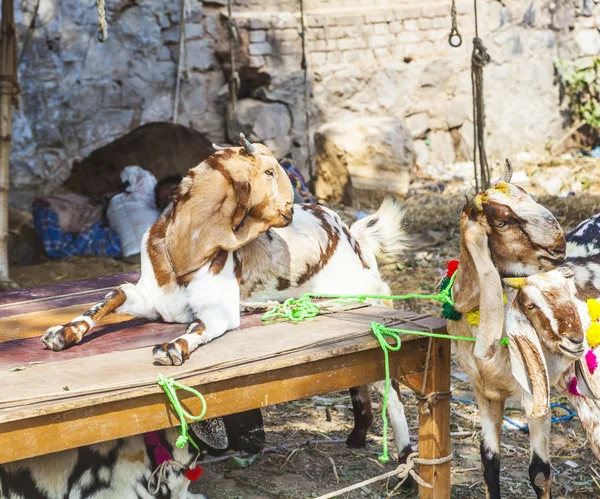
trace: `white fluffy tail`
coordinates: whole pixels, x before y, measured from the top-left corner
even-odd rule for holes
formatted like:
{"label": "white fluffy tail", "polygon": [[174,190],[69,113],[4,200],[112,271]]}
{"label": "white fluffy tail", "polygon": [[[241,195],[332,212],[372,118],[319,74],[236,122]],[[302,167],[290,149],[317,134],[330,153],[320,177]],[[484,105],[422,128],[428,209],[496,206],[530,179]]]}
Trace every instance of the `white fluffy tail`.
{"label": "white fluffy tail", "polygon": [[397,261],[407,248],[409,239],[406,233],[404,219],[405,212],[401,204],[392,198],[386,198],[377,212],[354,223],[350,230],[364,252],[369,252],[374,255],[380,263],[393,263]]}

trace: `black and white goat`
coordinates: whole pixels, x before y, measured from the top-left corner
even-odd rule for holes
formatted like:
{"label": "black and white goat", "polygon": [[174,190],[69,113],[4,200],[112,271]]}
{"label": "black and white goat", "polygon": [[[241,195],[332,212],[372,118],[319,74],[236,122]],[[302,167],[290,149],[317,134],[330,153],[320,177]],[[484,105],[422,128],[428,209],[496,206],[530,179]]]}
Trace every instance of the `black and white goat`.
{"label": "black and white goat", "polygon": [[[190,492],[187,470],[196,463],[197,456],[190,444],[179,450],[175,444],[180,433],[178,427],[160,431],[106,442],[0,465],[0,499],[62,499],[66,498],[123,499],[206,499],[204,495]],[[199,446],[203,453],[217,455],[231,449],[252,453],[260,452],[264,447],[265,439],[260,412],[251,411],[222,418],[190,423],[189,428],[190,436]]]}

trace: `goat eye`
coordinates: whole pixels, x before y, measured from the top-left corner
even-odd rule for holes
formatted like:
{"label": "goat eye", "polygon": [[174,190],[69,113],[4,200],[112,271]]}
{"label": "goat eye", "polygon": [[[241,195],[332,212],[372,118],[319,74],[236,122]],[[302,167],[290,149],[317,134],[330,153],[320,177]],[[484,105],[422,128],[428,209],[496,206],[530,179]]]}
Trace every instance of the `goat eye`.
{"label": "goat eye", "polygon": [[501,228],[506,226],[506,222],[501,221],[497,221],[499,222],[496,222],[496,227]]}
{"label": "goat eye", "polygon": [[529,304],[527,304],[526,307],[527,309],[532,310],[538,307],[535,304],[531,303]]}
{"label": "goat eye", "polygon": [[270,169],[266,171],[265,170],[265,174],[269,176],[274,176],[274,170]]}

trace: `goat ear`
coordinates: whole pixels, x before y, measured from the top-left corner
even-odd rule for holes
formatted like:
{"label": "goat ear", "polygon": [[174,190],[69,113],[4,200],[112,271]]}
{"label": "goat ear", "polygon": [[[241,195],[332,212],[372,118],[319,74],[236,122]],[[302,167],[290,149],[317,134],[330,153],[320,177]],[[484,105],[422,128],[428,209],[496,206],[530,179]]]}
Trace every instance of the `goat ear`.
{"label": "goat ear", "polygon": [[244,221],[248,213],[250,206],[251,186],[249,181],[234,181],[233,186],[237,205],[232,218],[232,228],[234,232],[240,228]]}
{"label": "goat ear", "polygon": [[480,221],[469,221],[468,226],[463,234],[466,247],[472,260],[479,288],[479,303],[480,319],[474,352],[475,357],[484,360],[490,360],[494,355],[498,347],[498,342],[502,336],[504,321],[504,309],[501,279],[498,271],[493,263],[489,247],[486,226]]}
{"label": "goat ear", "polygon": [[524,408],[528,417],[542,417],[548,413],[550,400],[550,392],[548,372],[540,341],[535,330],[531,324],[514,303],[506,316],[506,331],[509,338],[509,345],[512,374],[520,385],[526,392],[523,401]]}
{"label": "goat ear", "polygon": [[585,359],[580,359],[575,362],[575,375],[577,379],[577,388],[580,393],[587,398],[595,400],[600,400],[600,385],[599,380],[595,379],[599,376],[594,377],[589,370]]}

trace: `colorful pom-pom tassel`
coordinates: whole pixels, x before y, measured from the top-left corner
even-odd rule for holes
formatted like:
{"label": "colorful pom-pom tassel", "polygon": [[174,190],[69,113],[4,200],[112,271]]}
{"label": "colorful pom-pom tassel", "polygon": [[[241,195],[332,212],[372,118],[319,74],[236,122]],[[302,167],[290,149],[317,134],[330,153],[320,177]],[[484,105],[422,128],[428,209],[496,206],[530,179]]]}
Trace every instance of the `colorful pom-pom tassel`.
{"label": "colorful pom-pom tassel", "polygon": [[470,312],[466,314],[466,319],[469,325],[475,325],[473,326],[479,325],[480,318],[480,314],[479,310],[471,312]]}
{"label": "colorful pom-pom tassel", "polygon": [[153,432],[149,432],[144,434],[144,439],[146,444],[151,446],[155,446],[160,445],[160,438],[158,432],[154,431]]}
{"label": "colorful pom-pom tassel", "polygon": [[445,318],[449,320],[458,321],[462,316],[462,314],[455,309],[454,306],[449,303],[445,302],[442,307],[442,316]]}
{"label": "colorful pom-pom tassel", "polygon": [[587,366],[590,373],[593,375],[598,366],[598,359],[593,350],[588,350],[585,357]]}
{"label": "colorful pom-pom tassel", "polygon": [[155,460],[157,465],[159,465],[163,463],[164,462],[171,460],[171,455],[167,449],[162,445],[159,445],[155,447],[154,452]]}
{"label": "colorful pom-pom tassel", "polygon": [[574,376],[568,386],[568,392],[573,395],[576,396],[583,396],[579,391],[577,388],[577,384],[578,384],[576,376],[575,378]]}
{"label": "colorful pom-pom tassel", "polygon": [[197,466],[189,468],[185,471],[185,475],[188,480],[193,481],[197,480],[197,479],[201,478],[202,474],[202,469],[200,466],[196,465]]}
{"label": "colorful pom-pom tassel", "polygon": [[447,262],[447,271],[446,275],[450,278],[451,278],[458,268],[459,264],[459,260],[455,259]]}
{"label": "colorful pom-pom tassel", "polygon": [[591,326],[589,328],[586,333],[586,337],[589,345],[592,349],[599,345],[600,345],[600,324],[596,322],[592,322]]}
{"label": "colorful pom-pom tassel", "polygon": [[590,317],[592,321],[593,322],[597,322],[600,318],[600,303],[598,300],[594,299],[589,299],[587,300],[588,312]]}

